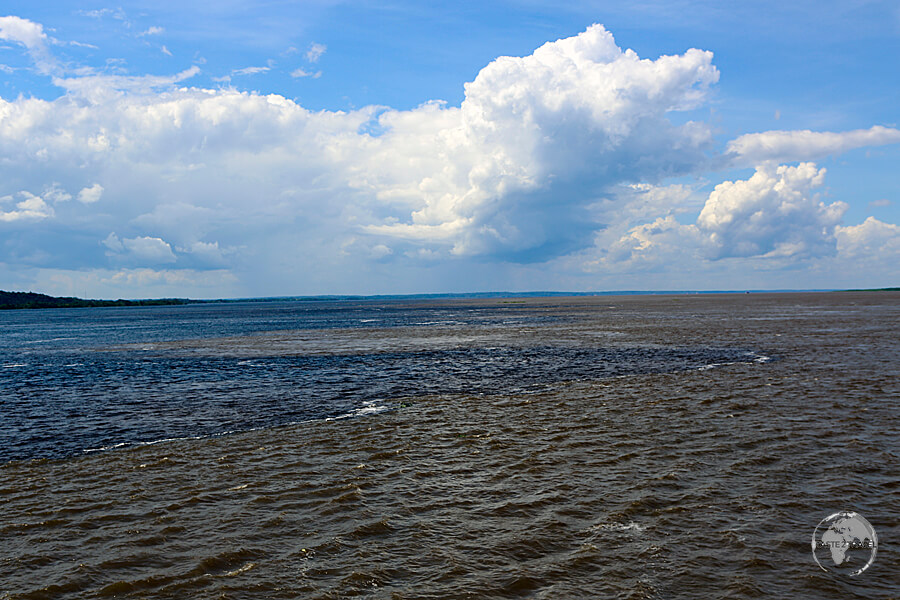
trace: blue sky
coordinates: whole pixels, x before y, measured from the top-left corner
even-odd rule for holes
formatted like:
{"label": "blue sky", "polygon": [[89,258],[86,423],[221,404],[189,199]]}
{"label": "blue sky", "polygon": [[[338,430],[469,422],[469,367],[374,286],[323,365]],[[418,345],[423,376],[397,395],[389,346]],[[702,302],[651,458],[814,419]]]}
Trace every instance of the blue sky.
{"label": "blue sky", "polygon": [[635,3],[587,2],[565,8],[537,2],[406,3],[332,2],[125,2],[114,4],[6,2],[0,20],[0,288],[97,297],[208,297],[348,293],[405,293],[497,290],[742,289],[898,286],[900,255],[900,65],[900,9],[894,1],[734,2],[649,0]]}

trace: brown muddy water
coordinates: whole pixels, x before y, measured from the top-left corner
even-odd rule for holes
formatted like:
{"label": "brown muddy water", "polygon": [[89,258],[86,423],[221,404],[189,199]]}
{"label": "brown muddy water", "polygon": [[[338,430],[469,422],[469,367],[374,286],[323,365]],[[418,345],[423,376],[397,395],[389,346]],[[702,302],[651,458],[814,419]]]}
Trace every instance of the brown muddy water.
{"label": "brown muddy water", "polygon": [[[0,599],[72,598],[900,598],[900,326],[900,292],[793,294],[629,296],[430,301],[355,306],[354,319],[375,325],[359,328],[339,320],[326,327],[298,326],[275,318],[248,332],[205,325],[200,335],[151,335],[154,321],[130,337],[99,335],[79,346],[35,351],[32,339],[4,358],[7,461],[0,465]],[[877,531],[879,547],[873,566],[853,579],[825,572],[815,564],[809,542],[819,521],[842,509],[861,513]],[[285,389],[338,398],[308,414]],[[183,315],[181,307],[162,312],[80,312],[95,325],[106,316]],[[16,372],[62,364],[53,385]],[[257,408],[291,404],[293,424],[282,424]],[[107,404],[96,414],[69,405],[86,399]],[[390,310],[404,317],[380,324],[366,316]],[[173,397],[206,399],[175,412]],[[78,375],[73,359],[76,349],[92,371]],[[146,397],[168,398],[162,407],[150,408]],[[425,309],[440,311],[440,320],[422,320]],[[218,368],[235,374],[217,379],[208,373]],[[70,325],[73,313],[52,312]],[[266,367],[247,375],[255,360]]]}

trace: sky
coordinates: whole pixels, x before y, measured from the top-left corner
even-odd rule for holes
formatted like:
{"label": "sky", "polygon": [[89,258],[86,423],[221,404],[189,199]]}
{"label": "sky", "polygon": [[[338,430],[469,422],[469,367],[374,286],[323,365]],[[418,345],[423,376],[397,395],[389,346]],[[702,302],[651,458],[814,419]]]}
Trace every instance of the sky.
{"label": "sky", "polygon": [[567,7],[529,0],[449,3],[337,1],[184,2],[129,0],[114,3],[5,1],[0,13],[0,289],[102,298],[192,297],[209,298],[334,294],[396,294],[546,290],[569,291],[871,288],[900,285],[900,27],[900,6],[894,0],[740,1],[687,0],[585,1]]}

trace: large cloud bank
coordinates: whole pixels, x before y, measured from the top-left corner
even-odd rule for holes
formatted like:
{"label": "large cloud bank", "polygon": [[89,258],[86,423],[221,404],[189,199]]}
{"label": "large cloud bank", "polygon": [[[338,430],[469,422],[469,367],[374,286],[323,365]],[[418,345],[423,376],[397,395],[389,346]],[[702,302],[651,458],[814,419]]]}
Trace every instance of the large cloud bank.
{"label": "large cloud bank", "polygon": [[611,259],[619,261],[657,252],[662,248],[670,254],[676,248],[683,252],[691,248],[697,255],[712,259],[743,257],[780,258],[806,258],[833,255],[837,248],[836,231],[848,206],[840,201],[825,205],[814,191],[824,184],[826,170],[817,168],[814,163],[802,163],[797,166],[760,166],[748,180],[727,181],[717,185],[709,195],[694,224],[683,225],[671,216],[634,227],[613,245],[610,254]]}
{"label": "large cloud bank", "polygon": [[386,113],[379,120],[389,131],[373,145],[379,150],[368,166],[372,173],[393,162],[401,169],[371,187],[381,200],[402,201],[413,210],[408,218],[398,223],[370,228],[383,234],[422,241],[451,243],[454,254],[504,253],[544,259],[586,242],[586,206],[610,185],[626,181],[657,181],[666,176],[688,173],[704,160],[704,152],[712,143],[708,125],[692,122],[676,127],[665,116],[671,111],[696,108],[718,76],[710,53],[691,49],[683,55],[642,61],[634,52],[618,49],[610,33],[597,24],[578,36],[546,44],[525,58],[501,57],[483,69],[472,83],[466,85],[466,97],[460,109],[428,108],[410,113]]}
{"label": "large cloud bank", "polygon": [[[498,57],[465,86],[465,99],[458,108],[434,101],[407,112],[374,106],[347,112],[312,112],[283,96],[183,87],[198,71],[196,65],[170,77],[133,77],[64,72],[52,62],[41,26],[8,16],[0,20],[0,38],[20,44],[63,92],[57,100],[0,98],[0,225],[7,240],[0,263],[13,267],[75,272],[97,271],[111,283],[181,282],[186,276],[220,291],[239,282],[248,289],[261,277],[292,272],[297,281],[322,269],[357,269],[392,261],[503,261],[524,264],[567,258],[587,269],[635,267],[663,247],[695,261],[764,258],[806,260],[845,251],[860,254],[873,249],[859,239],[870,233],[896,240],[896,226],[879,222],[843,227],[844,203],[824,204],[816,194],[826,174],[812,163],[778,166],[776,161],[806,160],[860,146],[898,142],[900,131],[883,128],[844,133],[765,132],[738,137],[718,156],[710,124],[700,121],[673,123],[672,113],[702,107],[719,76],[709,52],[694,49],[649,61],[617,46],[610,32],[596,24],[577,36],[544,44],[528,57]],[[667,178],[700,175],[724,162],[761,165],[749,179],[722,183],[708,196],[695,224],[683,224],[673,216],[688,210],[695,195],[689,187],[664,185]]]}

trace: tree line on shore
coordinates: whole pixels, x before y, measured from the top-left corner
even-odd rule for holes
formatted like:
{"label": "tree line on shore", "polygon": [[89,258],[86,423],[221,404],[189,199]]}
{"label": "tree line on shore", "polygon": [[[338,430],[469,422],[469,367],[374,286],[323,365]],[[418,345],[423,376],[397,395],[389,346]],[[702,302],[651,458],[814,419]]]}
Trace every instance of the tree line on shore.
{"label": "tree line on shore", "polygon": [[167,299],[119,300],[106,300],[84,299],[73,297],[57,297],[31,292],[18,292],[0,291],[0,310],[11,309],[67,308],[84,307],[148,306],[167,305],[179,305],[192,303],[192,300],[173,298]]}

